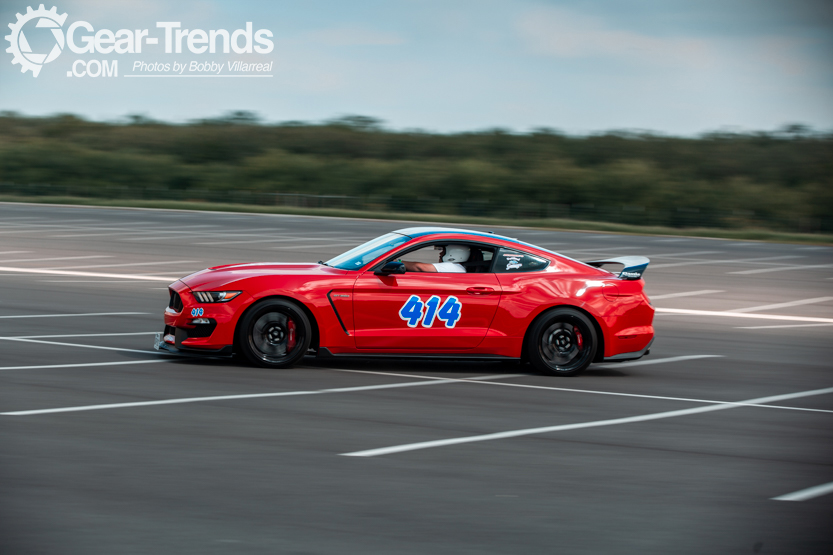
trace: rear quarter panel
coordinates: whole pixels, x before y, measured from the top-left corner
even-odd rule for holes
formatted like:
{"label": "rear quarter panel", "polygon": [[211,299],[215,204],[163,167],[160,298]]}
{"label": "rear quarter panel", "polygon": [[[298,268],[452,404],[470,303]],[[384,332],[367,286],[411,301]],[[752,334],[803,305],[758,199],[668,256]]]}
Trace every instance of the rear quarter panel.
{"label": "rear quarter panel", "polygon": [[492,327],[483,345],[485,349],[497,349],[508,356],[521,356],[525,333],[537,316],[550,309],[559,306],[575,307],[586,312],[596,320],[603,335],[603,357],[621,353],[637,351],[645,347],[653,334],[652,322],[653,311],[643,293],[641,280],[628,282],[617,278],[610,273],[575,273],[570,266],[557,262],[542,272],[510,274],[497,274],[503,291]]}

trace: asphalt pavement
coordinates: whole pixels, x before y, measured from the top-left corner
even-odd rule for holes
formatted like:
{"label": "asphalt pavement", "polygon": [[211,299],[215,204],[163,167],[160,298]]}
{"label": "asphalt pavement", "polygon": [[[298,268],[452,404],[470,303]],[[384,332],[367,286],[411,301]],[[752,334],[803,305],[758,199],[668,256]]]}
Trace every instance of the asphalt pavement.
{"label": "asphalt pavement", "polygon": [[153,334],[161,329],[168,282],[205,267],[234,262],[325,260],[368,239],[416,223],[291,216],[0,204],[0,554],[161,554],[290,553],[294,554],[669,553],[831,553],[833,542],[833,247],[728,240],[489,228],[582,260],[629,254],[650,257],[645,286],[657,309],[655,342],[648,357],[631,363],[593,365],[579,377],[559,378],[535,374],[529,366],[497,362],[309,358],[294,369],[277,371],[251,367],[238,360],[172,359],[152,350]]}

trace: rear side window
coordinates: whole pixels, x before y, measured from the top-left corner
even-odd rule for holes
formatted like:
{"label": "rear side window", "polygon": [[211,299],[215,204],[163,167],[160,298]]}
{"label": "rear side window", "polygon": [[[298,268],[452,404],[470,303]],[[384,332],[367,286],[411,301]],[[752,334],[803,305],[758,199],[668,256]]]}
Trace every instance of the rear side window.
{"label": "rear side window", "polygon": [[530,272],[539,271],[545,269],[549,264],[548,260],[521,252],[505,248],[501,248],[495,258],[493,269],[494,273],[509,273]]}

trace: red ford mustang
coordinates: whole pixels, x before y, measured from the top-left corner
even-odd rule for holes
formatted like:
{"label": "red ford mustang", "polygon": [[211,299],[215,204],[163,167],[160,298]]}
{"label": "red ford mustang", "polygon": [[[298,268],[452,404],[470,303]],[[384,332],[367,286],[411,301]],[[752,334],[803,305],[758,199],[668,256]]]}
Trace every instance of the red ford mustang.
{"label": "red ford mustang", "polygon": [[[308,353],[324,357],[384,355],[391,356],[529,360],[540,371],[554,375],[575,375],[593,362],[634,360],[648,354],[653,338],[653,309],[643,290],[642,274],[649,263],[648,258],[631,256],[583,263],[519,240],[487,233],[457,229],[418,227],[387,233],[328,261],[316,263],[254,263],[219,266],[194,273],[171,284],[164,332],[157,334],[156,348],[178,353],[220,355],[240,353],[254,364],[276,368],[290,367]],[[600,268],[608,263],[624,266],[618,275]]]}

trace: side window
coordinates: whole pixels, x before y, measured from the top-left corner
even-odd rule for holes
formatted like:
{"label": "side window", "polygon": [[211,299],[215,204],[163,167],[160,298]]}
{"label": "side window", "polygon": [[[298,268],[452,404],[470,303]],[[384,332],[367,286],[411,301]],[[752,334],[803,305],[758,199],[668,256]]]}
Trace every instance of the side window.
{"label": "side window", "polygon": [[508,273],[531,272],[539,271],[544,269],[550,264],[547,260],[521,252],[505,248],[501,248],[498,253],[494,262],[493,271],[496,273]]}

